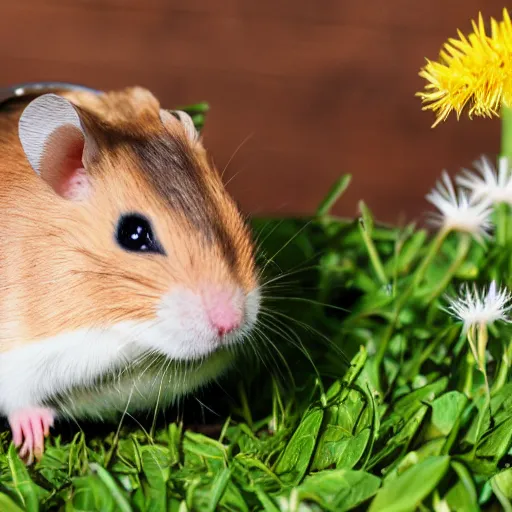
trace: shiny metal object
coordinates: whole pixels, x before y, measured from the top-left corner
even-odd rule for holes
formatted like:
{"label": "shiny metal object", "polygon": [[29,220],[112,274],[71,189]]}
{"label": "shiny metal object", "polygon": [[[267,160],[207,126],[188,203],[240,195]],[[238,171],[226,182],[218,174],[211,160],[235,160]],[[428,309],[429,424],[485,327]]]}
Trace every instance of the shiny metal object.
{"label": "shiny metal object", "polygon": [[2,88],[0,86],[0,109],[8,102],[15,99],[30,95],[38,95],[51,92],[79,90],[91,92],[98,94],[102,94],[102,91],[81,85],[63,82],[34,82],[32,83],[24,83]]}

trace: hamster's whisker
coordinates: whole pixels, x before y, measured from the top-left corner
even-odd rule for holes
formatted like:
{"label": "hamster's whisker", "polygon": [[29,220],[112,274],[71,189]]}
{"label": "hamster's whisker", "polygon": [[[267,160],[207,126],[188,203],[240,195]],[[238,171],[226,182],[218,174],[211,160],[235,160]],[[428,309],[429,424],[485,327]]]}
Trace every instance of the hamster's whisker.
{"label": "hamster's whisker", "polygon": [[257,327],[255,331],[259,334],[264,342],[264,346],[266,345],[274,350],[268,350],[269,355],[271,356],[276,367],[284,381],[284,375],[279,364],[275,361],[275,353],[280,358],[285,367],[290,378],[292,383],[294,382],[293,376],[285,357],[277,346],[265,332]]}
{"label": "hamster's whisker", "polygon": [[143,432],[151,445],[154,445],[154,441],[150,435],[144,427],[136,417],[135,417],[127,411],[126,416],[130,417],[139,427]]}
{"label": "hamster's whisker", "polygon": [[265,300],[270,302],[273,301],[280,301],[278,300],[287,301],[292,301],[305,302],[311,304],[333,309],[349,313],[350,311],[344,308],[339,307],[331,304],[319,301],[305,297],[283,296],[278,296],[270,294],[271,295],[265,296]]}
{"label": "hamster's whisker", "polygon": [[285,219],[281,219],[265,236],[265,238],[261,239],[261,237],[263,234],[265,229],[272,224],[272,222],[268,222],[263,229],[259,232],[255,238],[254,242],[258,253],[261,252],[261,248],[264,243],[285,221]]}
{"label": "hamster's whisker", "polygon": [[129,405],[130,405],[134,389],[134,386],[132,386],[127,401],[125,408],[122,414],[113,439],[111,447],[107,454],[106,458],[104,462],[105,467],[108,467],[119,441],[119,437],[122,426],[124,419],[128,412]]}
{"label": "hamster's whisker", "polygon": [[[296,348],[302,353],[310,360],[310,355],[299,336],[291,327],[283,323],[279,324],[276,319],[267,313],[262,311],[263,316],[267,316],[267,322],[266,326],[270,331],[279,336],[286,341]],[[312,363],[312,359],[310,362]]]}
{"label": "hamster's whisker", "polygon": [[314,220],[310,220],[307,222],[298,230],[290,238],[284,245],[280,247],[268,261],[266,265],[263,267],[262,272],[264,272],[269,263],[274,261],[277,256],[306,229],[308,228],[313,221]]}
{"label": "hamster's whisker", "polygon": [[[232,161],[236,155],[245,144],[254,136],[254,132],[252,132],[244,138],[236,148],[229,159],[223,170],[221,174],[220,175],[222,181],[224,177],[224,175]],[[227,185],[226,183],[225,186]]]}
{"label": "hamster's whisker", "polygon": [[[62,409],[65,413],[76,425],[81,432],[84,433],[83,429],[75,416],[69,408],[65,405],[65,401],[63,400],[58,402],[58,407]],[[68,399],[72,404],[72,397],[70,396],[69,395]]]}
{"label": "hamster's whisker", "polygon": [[161,379],[158,393],[157,400],[154,410],[152,425],[150,431],[151,435],[153,436],[155,431],[158,412],[164,380],[167,374],[167,371],[170,366],[171,362],[170,358],[169,361],[163,371]]}
{"label": "hamster's whisker", "polygon": [[350,361],[344,353],[339,347],[333,340],[329,338],[324,334],[310,325],[297,319],[290,316],[280,311],[270,310],[264,306],[262,306],[261,314],[269,316],[275,315],[273,317],[274,322],[279,320],[282,325],[286,325],[282,319],[285,319],[291,322],[295,323],[299,326],[323,340],[327,345],[328,347],[333,348],[346,364],[350,365]]}
{"label": "hamster's whisker", "polygon": [[[312,265],[310,266],[284,272],[265,281],[260,284],[260,288],[265,288],[270,284],[280,280],[285,279],[293,275],[299,274],[306,271],[316,269],[318,268],[318,265]],[[259,272],[259,278],[263,277],[263,270]]]}

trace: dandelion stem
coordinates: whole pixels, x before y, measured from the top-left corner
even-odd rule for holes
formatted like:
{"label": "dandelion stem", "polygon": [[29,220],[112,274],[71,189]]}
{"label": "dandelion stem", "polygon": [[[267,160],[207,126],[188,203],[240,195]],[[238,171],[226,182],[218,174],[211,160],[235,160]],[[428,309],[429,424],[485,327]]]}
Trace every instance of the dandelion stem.
{"label": "dandelion stem", "polygon": [[478,325],[477,345],[478,361],[479,368],[485,375],[485,354],[487,346],[488,340],[488,336],[487,325],[483,322]]}
{"label": "dandelion stem", "polygon": [[426,304],[430,303],[443,292],[451,281],[453,276],[461,266],[465,259],[471,246],[471,236],[466,233],[461,233],[457,251],[455,258],[439,283],[430,293],[425,300]]}
{"label": "dandelion stem", "polygon": [[501,112],[501,156],[506,157],[512,162],[512,108],[502,105]]}
{"label": "dandelion stem", "polygon": [[[501,110],[501,147],[500,156],[508,158],[509,162],[512,161],[512,108],[502,105]],[[498,245],[502,246],[506,245],[508,224],[508,206],[505,204],[498,204],[496,207],[496,238]]]}
{"label": "dandelion stem", "polygon": [[465,368],[463,386],[463,392],[468,398],[472,398],[473,378],[474,359],[471,352],[467,352],[465,360]]}
{"label": "dandelion stem", "polygon": [[475,329],[476,329],[475,325],[471,325],[468,331],[467,336],[468,342],[470,346],[473,357],[478,366],[478,363],[479,359],[477,346],[475,342]]}
{"label": "dandelion stem", "polygon": [[508,218],[509,214],[508,209],[508,205],[504,203],[498,203],[495,208],[496,216],[496,241],[499,246],[505,246],[507,241],[508,233]]}
{"label": "dandelion stem", "polygon": [[508,342],[508,347],[503,347],[503,353],[495,376],[493,385],[491,391],[491,395],[493,395],[501,389],[506,383],[510,366],[511,353],[512,347],[512,343]]}

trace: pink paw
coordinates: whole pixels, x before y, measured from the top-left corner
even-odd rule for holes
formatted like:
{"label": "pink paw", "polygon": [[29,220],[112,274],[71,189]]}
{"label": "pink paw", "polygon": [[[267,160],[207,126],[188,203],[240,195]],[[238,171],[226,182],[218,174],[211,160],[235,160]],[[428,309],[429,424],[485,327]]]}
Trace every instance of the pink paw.
{"label": "pink paw", "polygon": [[32,408],[22,409],[11,414],[8,418],[11,427],[14,445],[21,448],[19,452],[20,458],[25,459],[28,465],[32,464],[34,457],[39,460],[44,452],[44,440],[49,434],[50,427],[52,427],[54,422],[54,413],[50,408]]}

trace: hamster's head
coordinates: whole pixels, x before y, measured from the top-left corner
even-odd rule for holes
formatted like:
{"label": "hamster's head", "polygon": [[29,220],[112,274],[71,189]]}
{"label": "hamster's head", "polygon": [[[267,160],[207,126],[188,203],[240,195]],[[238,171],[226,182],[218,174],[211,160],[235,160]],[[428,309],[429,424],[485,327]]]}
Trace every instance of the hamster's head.
{"label": "hamster's head", "polygon": [[[163,110],[155,98],[144,89],[135,88],[96,96],[83,93],[69,99],[53,94],[43,95],[29,103],[19,120],[19,134],[23,150],[40,184],[49,212],[45,221],[55,233],[53,251],[60,266],[51,270],[66,287],[67,304],[60,304],[60,330],[100,328],[119,332],[142,349],[180,360],[199,360],[242,343],[257,321],[260,298],[251,235],[244,218],[223,185],[221,179],[206,154],[191,119],[186,113]],[[42,309],[53,293],[48,289],[48,298],[39,298]]]}

